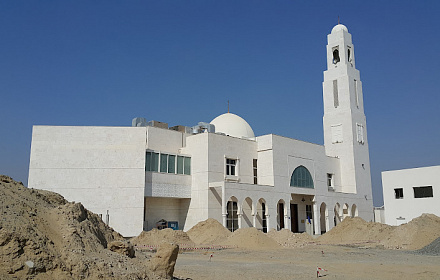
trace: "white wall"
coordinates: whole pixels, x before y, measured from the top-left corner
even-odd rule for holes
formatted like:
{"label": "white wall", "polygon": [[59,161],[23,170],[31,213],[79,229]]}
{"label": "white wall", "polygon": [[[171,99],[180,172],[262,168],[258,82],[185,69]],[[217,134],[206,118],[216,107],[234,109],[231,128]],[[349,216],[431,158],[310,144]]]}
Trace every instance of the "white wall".
{"label": "white wall", "polygon": [[[396,225],[408,222],[424,213],[431,213],[440,216],[440,166],[427,167],[389,171],[382,172],[382,177],[383,193],[385,213],[385,223],[391,225]],[[432,186],[433,190],[433,197],[419,198],[414,198],[414,192],[413,187],[421,187],[424,186]],[[399,199],[396,199],[394,189],[403,187],[403,198]]]}
{"label": "white wall", "polygon": [[53,191],[61,194],[69,201],[81,202],[88,209],[98,214],[102,214],[104,220],[108,210],[110,220],[109,225],[125,236],[136,236],[143,230],[143,214],[145,171],[145,143],[146,127],[90,127],[46,126],[34,126],[32,136],[29,176],[29,187]]}

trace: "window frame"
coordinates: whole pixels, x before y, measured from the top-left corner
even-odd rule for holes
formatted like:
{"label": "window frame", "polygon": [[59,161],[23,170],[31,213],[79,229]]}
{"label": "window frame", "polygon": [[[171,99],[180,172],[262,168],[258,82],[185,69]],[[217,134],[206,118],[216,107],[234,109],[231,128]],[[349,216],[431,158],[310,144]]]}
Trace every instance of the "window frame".
{"label": "window frame", "polygon": [[[434,197],[433,195],[433,193],[434,195],[432,186],[421,186],[417,187],[413,187],[414,197],[415,198],[430,198]],[[416,191],[417,189],[417,193]]]}
{"label": "window frame", "polygon": [[396,188],[395,187],[394,192],[395,199],[403,199],[404,197],[403,188]]}
{"label": "window frame", "polygon": [[229,157],[225,158],[225,172],[226,176],[237,176],[237,164],[238,160],[233,158],[227,158]]}
{"label": "window frame", "polygon": [[[167,174],[184,175],[191,175],[191,157],[182,155],[171,154],[167,153],[163,153],[155,151],[147,150],[145,160],[145,172],[154,172]],[[179,158],[181,162],[181,167],[178,163]],[[170,159],[174,159],[172,163]]]}
{"label": "window frame", "polygon": [[290,186],[293,187],[301,188],[314,189],[314,181],[312,175],[308,169],[305,166],[301,165],[297,167],[296,167],[292,173],[290,182]]}

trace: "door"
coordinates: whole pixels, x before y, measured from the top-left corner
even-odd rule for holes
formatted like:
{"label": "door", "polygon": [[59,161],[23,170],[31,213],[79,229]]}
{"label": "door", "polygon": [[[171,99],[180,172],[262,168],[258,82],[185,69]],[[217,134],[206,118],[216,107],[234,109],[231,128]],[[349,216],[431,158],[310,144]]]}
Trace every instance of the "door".
{"label": "door", "polygon": [[283,203],[279,203],[278,215],[279,217],[279,223],[280,229],[284,229],[284,205]]}
{"label": "door", "polygon": [[298,231],[298,205],[296,204],[292,204],[290,205],[291,213],[291,231],[297,233]]}

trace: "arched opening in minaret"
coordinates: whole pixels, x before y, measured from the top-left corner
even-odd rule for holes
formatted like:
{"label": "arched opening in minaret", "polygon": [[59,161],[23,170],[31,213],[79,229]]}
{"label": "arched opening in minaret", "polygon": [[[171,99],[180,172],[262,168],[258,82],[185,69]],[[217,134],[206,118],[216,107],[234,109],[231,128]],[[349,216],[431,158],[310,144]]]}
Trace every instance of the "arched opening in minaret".
{"label": "arched opening in minaret", "polygon": [[351,49],[349,46],[347,49],[347,54],[348,62],[351,62],[352,60],[351,53]]}
{"label": "arched opening in minaret", "polygon": [[338,47],[337,47],[333,49],[333,64],[338,64],[336,63],[340,62],[340,59]]}

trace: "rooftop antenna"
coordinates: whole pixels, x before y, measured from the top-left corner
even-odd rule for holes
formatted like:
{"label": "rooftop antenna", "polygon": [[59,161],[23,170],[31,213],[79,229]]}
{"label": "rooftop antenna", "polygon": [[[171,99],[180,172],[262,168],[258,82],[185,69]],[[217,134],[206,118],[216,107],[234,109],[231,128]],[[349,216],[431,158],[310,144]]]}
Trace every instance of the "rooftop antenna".
{"label": "rooftop antenna", "polygon": [[228,102],[228,114],[230,112],[229,109],[229,99]]}

